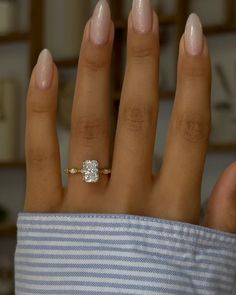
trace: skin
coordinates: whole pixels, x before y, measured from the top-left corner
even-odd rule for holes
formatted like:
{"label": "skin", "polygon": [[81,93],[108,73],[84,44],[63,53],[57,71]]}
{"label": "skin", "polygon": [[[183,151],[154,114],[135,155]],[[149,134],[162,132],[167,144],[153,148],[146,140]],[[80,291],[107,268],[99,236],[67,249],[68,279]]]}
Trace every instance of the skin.
{"label": "skin", "polygon": [[[159,105],[158,87],[159,69],[159,34],[157,17],[154,12],[152,32],[142,34],[137,33],[133,28],[131,15],[128,22],[127,63],[122,92],[113,153],[111,153],[110,118],[109,73],[114,35],[114,26],[111,21],[109,41],[104,45],[94,45],[89,38],[90,20],[86,24],[78,66],[79,75],[77,77],[71,121],[69,160],[69,167],[80,167],[84,159],[97,159],[102,167],[112,167],[112,175],[102,175],[98,183],[90,184],[83,182],[81,174],[69,176],[67,189],[62,187],[59,147],[56,129],[56,117],[58,82],[58,72],[54,64],[53,79],[50,87],[45,90],[39,89],[35,82],[35,68],[32,73],[27,100],[26,149],[27,171],[27,181],[25,207],[25,212],[70,213],[90,212],[101,213],[121,213],[143,215],[199,224],[202,176],[205,162],[211,123],[211,103],[210,99],[211,79],[211,68],[207,42],[205,38],[203,53],[199,56],[191,56],[186,53],[183,34],[179,46],[178,75],[176,93],[167,139],[162,168],[156,176],[151,172]],[[217,182],[212,192],[206,216],[203,225],[227,232],[236,233],[236,161],[228,167]]]}

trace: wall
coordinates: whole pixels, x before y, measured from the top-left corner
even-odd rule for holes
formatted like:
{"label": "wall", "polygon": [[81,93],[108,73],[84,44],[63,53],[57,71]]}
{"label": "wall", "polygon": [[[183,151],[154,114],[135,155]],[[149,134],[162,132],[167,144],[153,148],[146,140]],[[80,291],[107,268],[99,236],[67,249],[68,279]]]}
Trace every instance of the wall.
{"label": "wall", "polygon": [[[25,100],[29,76],[28,67],[28,46],[22,43],[18,45],[15,44],[0,46],[0,77],[15,77],[21,86],[18,98],[21,102],[21,108],[19,111],[21,115],[19,131],[21,135],[21,140],[19,143],[19,157],[24,160],[24,139],[25,117]],[[11,219],[15,221],[18,212],[22,210],[25,191],[25,174],[23,169],[4,169],[0,168],[0,202],[11,211]],[[236,152],[227,152],[210,152],[207,156],[202,186],[202,202],[204,203],[209,196],[216,181],[225,168],[236,159]],[[160,107],[155,150],[155,159],[158,159],[158,162],[154,162],[154,169],[158,168],[159,160],[163,154],[166,137],[173,101],[171,100],[161,100]],[[236,35],[229,35],[222,37],[213,37],[209,38],[209,42],[213,60],[220,57],[225,63],[225,56],[228,56],[230,61],[232,57],[232,50],[235,54],[236,42]],[[67,160],[69,132],[61,126],[58,129],[62,155],[62,168],[67,167]],[[20,9],[20,26],[22,29],[27,27],[27,19],[25,15],[27,8],[27,4],[28,0],[18,0],[26,9]],[[223,47],[224,53],[228,50],[230,53],[222,54],[222,44],[231,44],[228,49]],[[65,186],[68,179],[63,174],[63,182]],[[71,75],[74,76],[75,72],[72,71]]]}
{"label": "wall", "polygon": [[[21,86],[21,90],[19,94],[19,98],[21,102],[21,107],[20,111],[21,117],[20,132],[22,141],[19,144],[19,155],[22,160],[24,157],[24,139],[25,117],[25,100],[27,89],[27,85],[29,77],[28,68],[28,48],[26,44],[14,45],[8,45],[0,46],[0,77],[7,77],[12,76],[18,80]],[[12,218],[15,219],[17,211],[21,209],[24,195],[25,179],[23,171],[20,169],[0,169],[0,192],[1,200],[12,212]],[[226,152],[228,151],[220,153],[210,153],[207,158],[203,183],[202,195],[204,201],[209,196],[211,189],[217,178],[230,163],[234,161],[236,152]],[[160,158],[164,149],[165,138],[173,102],[170,100],[161,101],[160,106],[159,120],[157,134],[158,132],[155,153]],[[236,39],[234,34],[222,37],[214,37],[209,38],[210,48],[214,59],[215,56],[219,57],[222,52],[222,38],[224,43],[230,43],[232,48],[236,48]],[[66,166],[67,160],[67,141],[69,136],[68,131],[61,127],[58,127],[61,144],[61,149],[63,153],[63,166]],[[27,10],[27,4],[28,0],[20,0],[21,5],[25,8],[20,10],[20,26],[23,30],[27,25],[25,14]],[[63,180],[66,185],[66,179],[64,176]],[[87,12],[87,16],[91,14],[91,12]],[[225,62],[225,56],[221,57]],[[9,187],[9,183],[14,184]],[[74,71],[71,75],[75,75]]]}

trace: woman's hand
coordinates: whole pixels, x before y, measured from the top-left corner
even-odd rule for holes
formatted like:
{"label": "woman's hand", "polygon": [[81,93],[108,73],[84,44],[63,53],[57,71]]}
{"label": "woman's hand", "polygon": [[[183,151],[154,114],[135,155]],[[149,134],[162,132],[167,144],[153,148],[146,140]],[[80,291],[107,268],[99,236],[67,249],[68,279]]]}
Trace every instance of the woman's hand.
{"label": "woman's hand", "polygon": [[[84,159],[98,159],[101,168],[113,167],[111,175],[102,175],[97,183],[84,183],[81,174],[69,175],[68,187],[64,190],[62,186],[59,147],[56,129],[56,118],[58,79],[57,69],[49,52],[45,50],[40,54],[38,62],[32,73],[27,101],[26,151],[27,165],[27,182],[25,210],[29,212],[102,213],[123,213],[158,217],[198,224],[200,215],[201,184],[209,137],[211,121],[211,104],[210,100],[211,78],[210,61],[207,43],[198,17],[193,14],[188,19],[185,32],[180,41],[179,51],[177,89],[169,129],[162,167],[158,175],[152,175],[152,166],[159,102],[158,89],[159,67],[159,37],[158,18],[151,8],[148,0],[135,0],[128,22],[127,63],[122,92],[112,162],[110,155],[110,118],[109,73],[114,35],[114,26],[111,20],[109,7],[105,0],[99,0],[93,15],[86,25],[80,55],[71,122],[71,130],[69,160],[69,167],[81,167]],[[236,233],[236,162],[227,169],[214,188],[205,222],[205,226]]]}

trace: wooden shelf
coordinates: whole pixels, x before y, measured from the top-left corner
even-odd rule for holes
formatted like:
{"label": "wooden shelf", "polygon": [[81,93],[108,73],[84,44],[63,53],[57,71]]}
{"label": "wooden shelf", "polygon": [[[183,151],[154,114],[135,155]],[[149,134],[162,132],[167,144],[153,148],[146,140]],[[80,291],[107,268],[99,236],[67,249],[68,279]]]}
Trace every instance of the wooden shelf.
{"label": "wooden shelf", "polygon": [[77,67],[78,63],[78,57],[74,57],[76,58],[72,58],[63,60],[58,60],[55,62],[58,67],[60,68],[64,68]]}
{"label": "wooden shelf", "polygon": [[[171,25],[176,23],[176,16],[174,15],[161,15],[163,16],[159,16],[159,21],[160,25]],[[127,27],[127,20],[116,20],[115,23],[115,28],[118,29],[126,29]]]}
{"label": "wooden shelf", "polygon": [[25,168],[26,164],[25,162],[0,162],[0,168]]}
{"label": "wooden shelf", "polygon": [[219,152],[236,152],[236,143],[231,143],[233,144],[210,144],[208,148],[208,151]]}
{"label": "wooden shelf", "polygon": [[161,15],[157,17],[159,17],[160,26],[161,25],[172,25],[176,23],[176,15]]}
{"label": "wooden shelf", "polygon": [[219,25],[216,25],[212,26],[206,26],[204,29],[204,33],[208,35],[210,35],[224,33],[236,32],[236,26]]}
{"label": "wooden shelf", "polygon": [[[160,99],[174,99],[175,95],[175,91],[171,90],[168,90],[164,91],[160,91],[159,94]],[[114,101],[119,101],[121,96],[121,93],[119,92],[115,92],[112,96]]]}
{"label": "wooden shelf", "polygon": [[[206,26],[204,29],[205,34],[210,35],[221,33],[225,33],[236,32],[236,26],[214,25],[216,26]],[[62,60],[58,60],[56,61],[56,65],[60,68],[66,68],[77,67],[78,63],[78,57],[73,57],[75,58],[71,58]],[[160,19],[160,23],[164,25],[176,24],[176,18],[173,14],[169,16],[161,16]],[[118,29],[126,29],[127,27],[127,21],[125,20],[117,20],[119,21],[115,21],[115,27]],[[169,94],[171,93],[171,96],[173,96],[173,93],[166,91],[168,92],[164,92],[163,98],[170,96]],[[17,40],[17,35],[16,38],[12,37],[12,40]],[[9,38],[10,41],[10,36],[7,36],[6,35],[7,40]],[[1,41],[1,36],[0,38],[0,43]]]}
{"label": "wooden shelf", "polygon": [[16,236],[16,232],[17,228],[16,229],[16,224],[12,223],[5,223],[1,224],[0,222],[0,238],[4,237],[15,236]]}
{"label": "wooden shelf", "polygon": [[30,34],[27,32],[13,32],[15,33],[11,33],[6,35],[0,35],[0,43],[7,43],[22,42],[29,41],[30,37]]}
{"label": "wooden shelf", "polygon": [[[55,62],[58,67],[61,68],[66,68],[77,67],[78,63],[78,57],[73,57],[75,58],[71,58],[62,60],[58,60]],[[164,16],[159,16],[160,24],[163,25],[168,25],[175,24],[176,22],[176,16],[174,15],[165,16],[163,15]],[[126,29],[127,27],[127,20],[118,20],[116,21],[115,22],[115,27],[118,29]]]}

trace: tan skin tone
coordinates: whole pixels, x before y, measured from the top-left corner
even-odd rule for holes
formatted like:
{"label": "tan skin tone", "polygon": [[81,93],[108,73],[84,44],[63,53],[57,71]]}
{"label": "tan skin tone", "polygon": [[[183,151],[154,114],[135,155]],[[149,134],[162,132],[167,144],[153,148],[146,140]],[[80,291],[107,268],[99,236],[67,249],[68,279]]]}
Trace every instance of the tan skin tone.
{"label": "tan skin tone", "polygon": [[[78,65],[79,73],[76,86],[72,113],[69,158],[69,167],[81,167],[84,159],[97,159],[102,168],[112,167],[112,175],[102,175],[98,183],[90,184],[83,182],[81,174],[69,176],[68,187],[64,190],[62,186],[59,147],[56,131],[56,116],[58,77],[57,69],[54,64],[53,80],[48,90],[40,90],[35,84],[35,68],[31,78],[27,100],[26,148],[27,166],[27,179],[26,198],[24,210],[28,212],[101,213],[123,213],[157,217],[199,224],[200,210],[201,184],[211,125],[211,104],[210,97],[211,79],[210,60],[206,38],[204,40],[204,49],[202,55],[196,57],[188,55],[185,49],[184,34],[180,40],[179,51],[177,89],[168,134],[162,167],[157,175],[152,175],[152,164],[159,105],[158,87],[159,65],[159,34],[157,17],[154,12],[152,33],[138,34],[133,28],[131,15],[129,19],[128,28],[127,63],[122,93],[112,161],[110,161],[110,143],[109,72],[114,34],[114,26],[111,21],[110,40],[104,45],[94,45],[89,38],[90,19],[86,26]],[[206,226],[229,232],[236,233],[236,163],[232,163],[224,172],[213,190],[204,224]]]}

